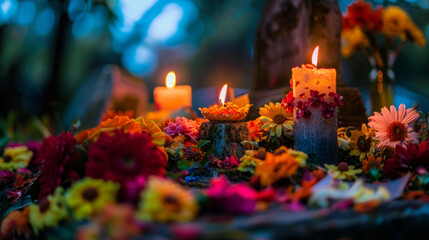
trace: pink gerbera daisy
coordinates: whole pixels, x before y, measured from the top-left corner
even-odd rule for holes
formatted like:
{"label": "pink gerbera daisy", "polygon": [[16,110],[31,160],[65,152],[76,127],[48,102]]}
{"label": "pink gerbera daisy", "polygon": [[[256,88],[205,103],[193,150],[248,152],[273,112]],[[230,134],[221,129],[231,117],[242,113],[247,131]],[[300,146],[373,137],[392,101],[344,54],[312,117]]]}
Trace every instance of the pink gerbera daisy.
{"label": "pink gerbera daisy", "polygon": [[376,137],[380,140],[379,147],[383,145],[388,145],[394,147],[398,145],[402,146],[406,146],[409,142],[418,143],[418,134],[411,128],[410,124],[417,119],[419,115],[413,108],[405,109],[405,105],[401,104],[397,111],[394,105],[390,106],[390,112],[385,106],[381,110],[381,114],[375,111],[373,116],[369,117],[370,122],[367,124],[375,129]]}

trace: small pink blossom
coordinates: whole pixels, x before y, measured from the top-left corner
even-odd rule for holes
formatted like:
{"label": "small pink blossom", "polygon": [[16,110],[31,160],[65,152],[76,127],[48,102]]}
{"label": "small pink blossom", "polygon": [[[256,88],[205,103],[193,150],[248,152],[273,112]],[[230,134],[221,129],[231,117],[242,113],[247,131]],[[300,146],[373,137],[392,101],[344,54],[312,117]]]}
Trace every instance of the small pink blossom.
{"label": "small pink blossom", "polygon": [[185,118],[186,117],[177,117],[175,122],[169,122],[168,126],[164,128],[165,133],[170,136],[174,137],[176,136],[183,135],[187,136],[190,140],[196,143],[198,142],[199,138],[199,126],[197,122],[193,120]]}

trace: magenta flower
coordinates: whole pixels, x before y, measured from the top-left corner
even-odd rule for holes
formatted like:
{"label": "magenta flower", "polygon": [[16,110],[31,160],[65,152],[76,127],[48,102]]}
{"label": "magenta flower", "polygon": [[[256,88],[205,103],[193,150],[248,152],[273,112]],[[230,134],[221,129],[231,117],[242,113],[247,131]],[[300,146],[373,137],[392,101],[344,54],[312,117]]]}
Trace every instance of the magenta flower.
{"label": "magenta flower", "polygon": [[219,178],[212,178],[210,182],[210,188],[205,190],[205,194],[209,197],[211,206],[213,211],[219,211],[229,213],[249,214],[255,211],[257,195],[257,191],[251,188],[244,183],[231,184],[223,174]]}
{"label": "magenta flower", "polygon": [[170,136],[175,137],[181,135],[183,135],[187,137],[193,142],[197,143],[199,139],[199,125],[194,120],[188,119],[184,117],[177,117],[175,122],[170,122],[167,127],[164,128],[165,133]]}
{"label": "magenta flower", "polygon": [[332,92],[331,93],[330,91],[329,96],[332,97],[336,106],[343,106],[343,101],[342,103],[343,96],[340,95],[336,93]]}
{"label": "magenta flower", "polygon": [[324,103],[325,103],[324,96],[326,95],[325,93],[321,94],[316,90],[310,90],[311,99],[310,97],[308,100],[308,101],[313,108],[316,108],[320,106]]}
{"label": "magenta flower", "polygon": [[0,169],[0,185],[6,184],[4,185],[6,185],[11,182],[14,181],[15,175],[15,173],[10,171],[10,170],[1,171]]}
{"label": "magenta flower", "polygon": [[321,112],[322,110],[322,113],[323,117],[328,118],[332,117],[334,115],[336,108],[336,104],[334,103],[324,103]]}

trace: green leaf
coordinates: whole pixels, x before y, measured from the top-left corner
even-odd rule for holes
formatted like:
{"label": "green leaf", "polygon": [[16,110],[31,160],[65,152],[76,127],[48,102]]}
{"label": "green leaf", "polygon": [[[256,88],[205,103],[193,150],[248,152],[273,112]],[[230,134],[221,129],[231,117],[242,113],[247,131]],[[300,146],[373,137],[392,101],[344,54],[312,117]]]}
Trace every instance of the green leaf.
{"label": "green leaf", "polygon": [[185,159],[181,160],[178,163],[178,169],[184,171],[188,169],[192,164],[193,163]]}
{"label": "green leaf", "polygon": [[198,150],[199,149],[204,146],[208,144],[209,142],[210,144],[210,140],[203,140],[199,141],[199,143],[197,145]]}

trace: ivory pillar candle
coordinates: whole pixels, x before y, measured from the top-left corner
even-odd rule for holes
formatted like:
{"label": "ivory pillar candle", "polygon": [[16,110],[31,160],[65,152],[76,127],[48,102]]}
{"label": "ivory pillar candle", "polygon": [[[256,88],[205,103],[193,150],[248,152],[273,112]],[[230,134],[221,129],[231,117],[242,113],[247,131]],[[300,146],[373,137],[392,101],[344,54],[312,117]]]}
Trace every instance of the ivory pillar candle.
{"label": "ivory pillar candle", "polygon": [[330,101],[336,94],[336,69],[317,69],[317,60],[318,48],[316,48],[313,57],[313,65],[304,65],[301,67],[296,67],[292,69],[292,81],[293,97],[295,98],[294,119],[294,127],[295,149],[306,153],[311,157],[319,164],[336,164],[338,160],[337,125],[336,105]]}
{"label": "ivory pillar candle", "polygon": [[156,87],[154,90],[154,96],[155,106],[157,110],[176,110],[183,107],[192,107],[192,90],[191,86],[187,85],[181,85],[177,86],[175,85],[176,81],[176,77],[174,72],[168,72],[166,79],[166,87]]}

